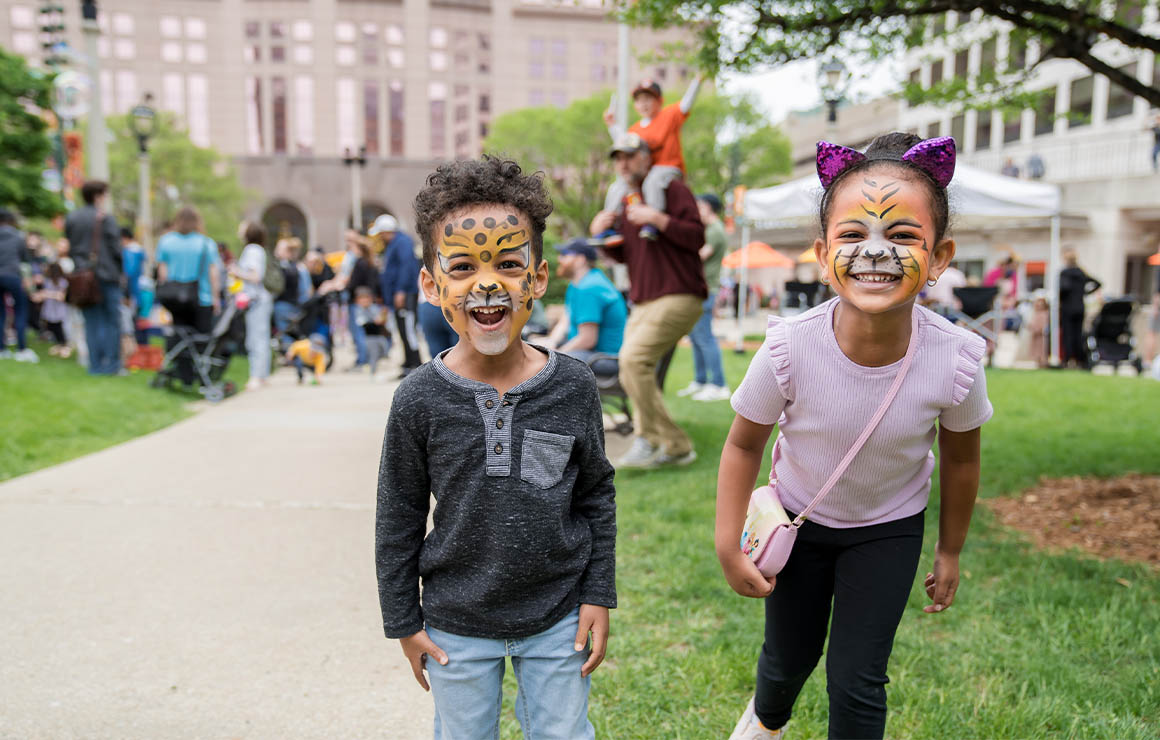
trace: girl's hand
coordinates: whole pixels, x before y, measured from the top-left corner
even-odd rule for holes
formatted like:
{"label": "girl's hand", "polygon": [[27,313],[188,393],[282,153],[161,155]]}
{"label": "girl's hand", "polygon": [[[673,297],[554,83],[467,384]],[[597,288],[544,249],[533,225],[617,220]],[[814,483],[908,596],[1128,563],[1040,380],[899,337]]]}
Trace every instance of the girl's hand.
{"label": "girl's hand", "polygon": [[959,555],[942,552],[940,544],[936,543],[933,571],[927,573],[924,583],[926,593],[933,603],[923,608],[925,613],[935,613],[943,611],[952,604],[959,584]]}
{"label": "girl's hand", "polygon": [[442,665],[446,665],[448,661],[447,655],[430,638],[425,629],[420,631],[408,637],[400,639],[400,644],[406,657],[411,665],[413,673],[418,683],[424,690],[429,691],[430,687],[423,673],[425,660],[429,655]]}
{"label": "girl's hand", "polygon": [[734,553],[719,557],[726,579],[735,592],[743,596],[753,598],[763,598],[769,596],[776,584],[776,576],[767,579],[756,566],[738,547]]}
{"label": "girl's hand", "polygon": [[609,629],[609,611],[607,607],[588,604],[581,604],[579,610],[579,623],[574,648],[578,652],[584,650],[590,633],[592,640],[592,647],[588,658],[581,668],[581,676],[586,677],[592,673],[604,659]]}

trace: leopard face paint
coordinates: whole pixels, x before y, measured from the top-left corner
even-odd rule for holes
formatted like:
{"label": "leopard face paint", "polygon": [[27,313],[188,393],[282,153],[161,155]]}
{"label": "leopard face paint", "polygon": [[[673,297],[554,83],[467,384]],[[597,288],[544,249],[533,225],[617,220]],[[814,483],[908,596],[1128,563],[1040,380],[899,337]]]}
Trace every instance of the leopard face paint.
{"label": "leopard face paint", "polygon": [[458,334],[484,355],[499,355],[519,339],[521,331],[530,317],[537,288],[537,266],[533,264],[531,244],[532,232],[527,218],[504,206],[478,206],[457,213],[439,226],[436,235],[437,257],[433,276],[444,316]]}
{"label": "leopard face paint", "polygon": [[825,239],[827,250],[825,262],[831,285],[840,296],[864,310],[876,312],[898,307],[915,299],[926,281],[935,233],[927,195],[922,186],[889,173],[869,171],[864,177],[852,178],[842,184],[842,191],[836,194]]}

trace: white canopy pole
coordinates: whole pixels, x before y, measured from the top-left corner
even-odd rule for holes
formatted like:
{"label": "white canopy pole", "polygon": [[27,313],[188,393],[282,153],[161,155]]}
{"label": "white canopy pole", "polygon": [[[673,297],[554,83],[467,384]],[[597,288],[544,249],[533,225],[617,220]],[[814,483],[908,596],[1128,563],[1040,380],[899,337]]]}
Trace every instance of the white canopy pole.
{"label": "white canopy pole", "polygon": [[1046,285],[1050,309],[1049,332],[1049,341],[1050,363],[1057,366],[1061,364],[1059,341],[1060,312],[1059,299],[1059,273],[1061,257],[1061,216],[1057,213],[1051,217],[1051,230],[1049,258],[1047,268]]}
{"label": "white canopy pole", "polygon": [[744,329],[743,318],[747,312],[748,270],[748,257],[747,246],[750,240],[750,221],[746,218],[741,218],[741,265],[739,270],[738,291],[737,328],[735,347],[735,351],[739,353],[744,352]]}

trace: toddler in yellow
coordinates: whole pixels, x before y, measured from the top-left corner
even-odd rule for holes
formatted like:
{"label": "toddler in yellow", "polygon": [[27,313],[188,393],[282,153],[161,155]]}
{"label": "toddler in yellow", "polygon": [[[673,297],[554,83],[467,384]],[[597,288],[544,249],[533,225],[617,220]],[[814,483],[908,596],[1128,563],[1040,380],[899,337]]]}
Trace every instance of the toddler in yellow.
{"label": "toddler in yellow", "polygon": [[286,361],[294,363],[298,376],[299,385],[304,382],[304,365],[308,364],[312,366],[314,375],[311,384],[317,386],[325,373],[328,359],[326,351],[324,338],[318,334],[313,334],[308,338],[295,341],[290,346],[285,355]]}

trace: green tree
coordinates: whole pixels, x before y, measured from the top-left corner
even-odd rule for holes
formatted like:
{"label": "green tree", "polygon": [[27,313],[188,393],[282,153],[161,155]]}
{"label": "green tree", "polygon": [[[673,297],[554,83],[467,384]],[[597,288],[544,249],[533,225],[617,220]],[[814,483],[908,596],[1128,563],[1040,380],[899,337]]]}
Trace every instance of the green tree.
{"label": "green tree", "polygon": [[[602,116],[610,101],[606,92],[572,102],[567,108],[541,107],[513,111],[497,118],[483,150],[511,156],[528,170],[545,172],[555,206],[552,229],[554,237],[584,235],[591,219],[603,206],[606,189],[615,176],[608,155],[611,142]],[[721,194],[735,181],[754,187],[769,185],[791,170],[790,149],[787,139],[767,121],[753,101],[745,97],[731,98],[706,91],[701,94],[681,132],[689,186],[694,192],[709,191]]]}
{"label": "green tree", "polygon": [[[977,9],[984,17],[1008,22],[1011,32],[1013,53],[1008,60],[996,60],[971,81],[953,80],[924,89],[912,82],[904,91],[910,102],[962,102],[976,106],[1000,103],[1017,106],[1034,103],[1033,96],[1015,100],[1025,92],[1035,65],[1052,58],[1073,59],[1155,106],[1160,106],[1160,81],[1146,86],[1109,59],[1123,47],[1160,53],[1160,37],[1140,30],[1144,6],[1155,0],[1118,0],[1112,13],[1101,0],[788,0],[772,4],[763,0],[637,0],[625,12],[630,22],[657,27],[696,26],[702,42],[698,61],[707,69],[723,68],[744,71],[757,67],[836,54],[858,60],[879,58],[944,40],[951,48],[964,47],[981,28],[977,23],[948,28],[947,12],[955,11],[964,19]],[[1033,65],[1024,65],[1023,52],[1032,41],[1041,51]]]}
{"label": "green tree", "polygon": [[53,148],[42,112],[50,110],[52,99],[52,78],[31,70],[23,58],[0,49],[0,205],[14,209],[27,217],[50,217],[61,212],[64,207],[58,195],[44,188],[42,177]]}
{"label": "green tree", "polygon": [[[228,158],[211,148],[202,148],[193,143],[171,113],[158,112],[154,133],[149,142],[152,218],[156,235],[182,206],[193,205],[205,221],[206,233],[217,241],[236,242],[237,226],[250,195],[240,184],[234,167]],[[118,221],[126,225],[135,224],[138,210],[138,145],[132,129],[129,115],[111,116],[106,122],[113,137],[109,152],[111,188]]]}

